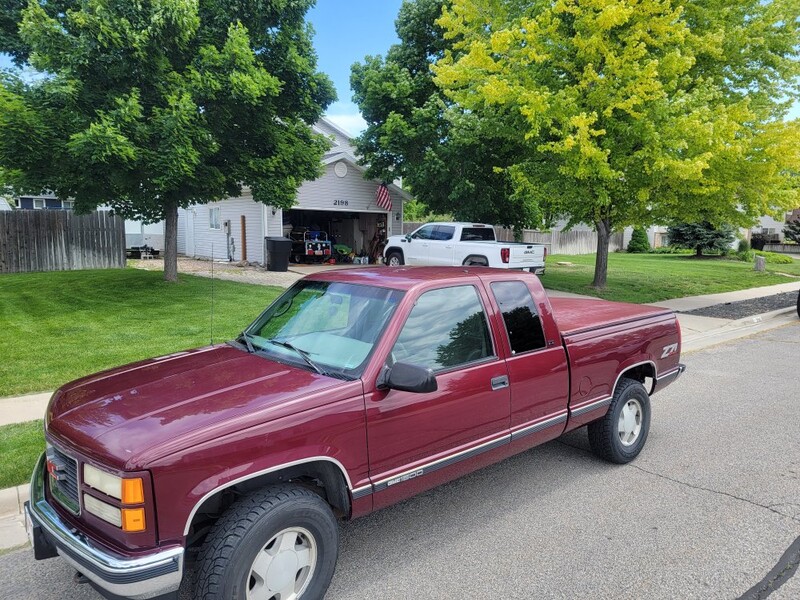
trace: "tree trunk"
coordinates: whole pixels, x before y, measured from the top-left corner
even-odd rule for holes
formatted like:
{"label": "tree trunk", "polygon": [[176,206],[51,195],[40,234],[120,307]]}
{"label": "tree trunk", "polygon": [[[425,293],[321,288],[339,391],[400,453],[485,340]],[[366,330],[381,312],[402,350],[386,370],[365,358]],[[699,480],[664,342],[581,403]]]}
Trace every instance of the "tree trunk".
{"label": "tree trunk", "polygon": [[177,261],[177,234],[178,208],[177,204],[170,204],[165,209],[165,227],[164,250],[164,279],[168,282],[178,282]]}
{"label": "tree trunk", "polygon": [[695,256],[699,258],[700,257],[702,257],[702,248],[701,246],[697,246],[696,248],[696,252]]}
{"label": "tree trunk", "polygon": [[608,257],[611,228],[610,219],[602,219],[595,222],[595,224],[598,236],[596,258],[594,279],[591,286],[596,289],[604,289],[606,285],[608,264]]}

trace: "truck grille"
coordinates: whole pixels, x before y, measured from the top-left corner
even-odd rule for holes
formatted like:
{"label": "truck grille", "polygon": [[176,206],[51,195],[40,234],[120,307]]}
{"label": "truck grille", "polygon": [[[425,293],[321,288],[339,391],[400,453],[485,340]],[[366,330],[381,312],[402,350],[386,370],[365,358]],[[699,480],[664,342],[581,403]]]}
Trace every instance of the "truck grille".
{"label": "truck grille", "polygon": [[51,492],[55,499],[74,514],[79,514],[78,469],[78,464],[75,459],[65,454],[56,447],[48,445],[47,449],[48,469],[51,476],[49,479]]}

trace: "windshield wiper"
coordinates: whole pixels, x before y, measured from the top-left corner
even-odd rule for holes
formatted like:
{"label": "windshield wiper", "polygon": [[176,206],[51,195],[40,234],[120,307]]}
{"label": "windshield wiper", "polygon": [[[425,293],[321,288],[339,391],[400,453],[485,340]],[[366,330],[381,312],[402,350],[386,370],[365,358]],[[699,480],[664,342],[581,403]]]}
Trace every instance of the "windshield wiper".
{"label": "windshield wiper", "polygon": [[292,350],[297,354],[313,369],[319,374],[329,376],[327,372],[321,368],[312,360],[307,352],[298,348],[289,342],[276,339],[271,339],[267,342]]}
{"label": "windshield wiper", "polygon": [[252,354],[256,353],[255,347],[250,340],[250,335],[246,331],[242,331],[237,339],[243,339],[248,349],[248,353]]}

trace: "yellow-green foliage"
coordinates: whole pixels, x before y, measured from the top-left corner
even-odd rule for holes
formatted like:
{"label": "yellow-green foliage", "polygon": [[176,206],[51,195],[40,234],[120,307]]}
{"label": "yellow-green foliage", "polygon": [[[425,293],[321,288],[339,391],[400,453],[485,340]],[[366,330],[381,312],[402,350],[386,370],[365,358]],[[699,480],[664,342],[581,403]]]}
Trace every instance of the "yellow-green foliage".
{"label": "yellow-green foliage", "polygon": [[522,2],[507,0],[453,0],[438,22],[454,45],[434,67],[436,82],[453,102],[473,113],[491,110],[525,122],[518,134],[526,150],[513,167],[517,186],[522,174],[543,205],[576,221],[594,223],[603,231],[627,225],[646,225],[666,219],[749,225],[753,218],[800,205],[798,188],[791,174],[800,171],[800,122],[783,120],[788,106],[782,99],[797,94],[798,60],[796,2],[730,1],[723,10],[697,3],[683,5],[657,0],[569,0]]}

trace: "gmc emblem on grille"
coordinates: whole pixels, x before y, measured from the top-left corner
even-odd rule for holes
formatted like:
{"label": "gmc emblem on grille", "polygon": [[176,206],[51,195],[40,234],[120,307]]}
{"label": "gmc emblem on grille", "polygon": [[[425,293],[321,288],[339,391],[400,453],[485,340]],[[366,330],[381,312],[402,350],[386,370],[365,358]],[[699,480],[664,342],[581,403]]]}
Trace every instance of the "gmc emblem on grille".
{"label": "gmc emblem on grille", "polygon": [[49,456],[46,463],[48,473],[57,481],[61,481],[67,479],[66,470],[66,466],[63,461],[55,457]]}

